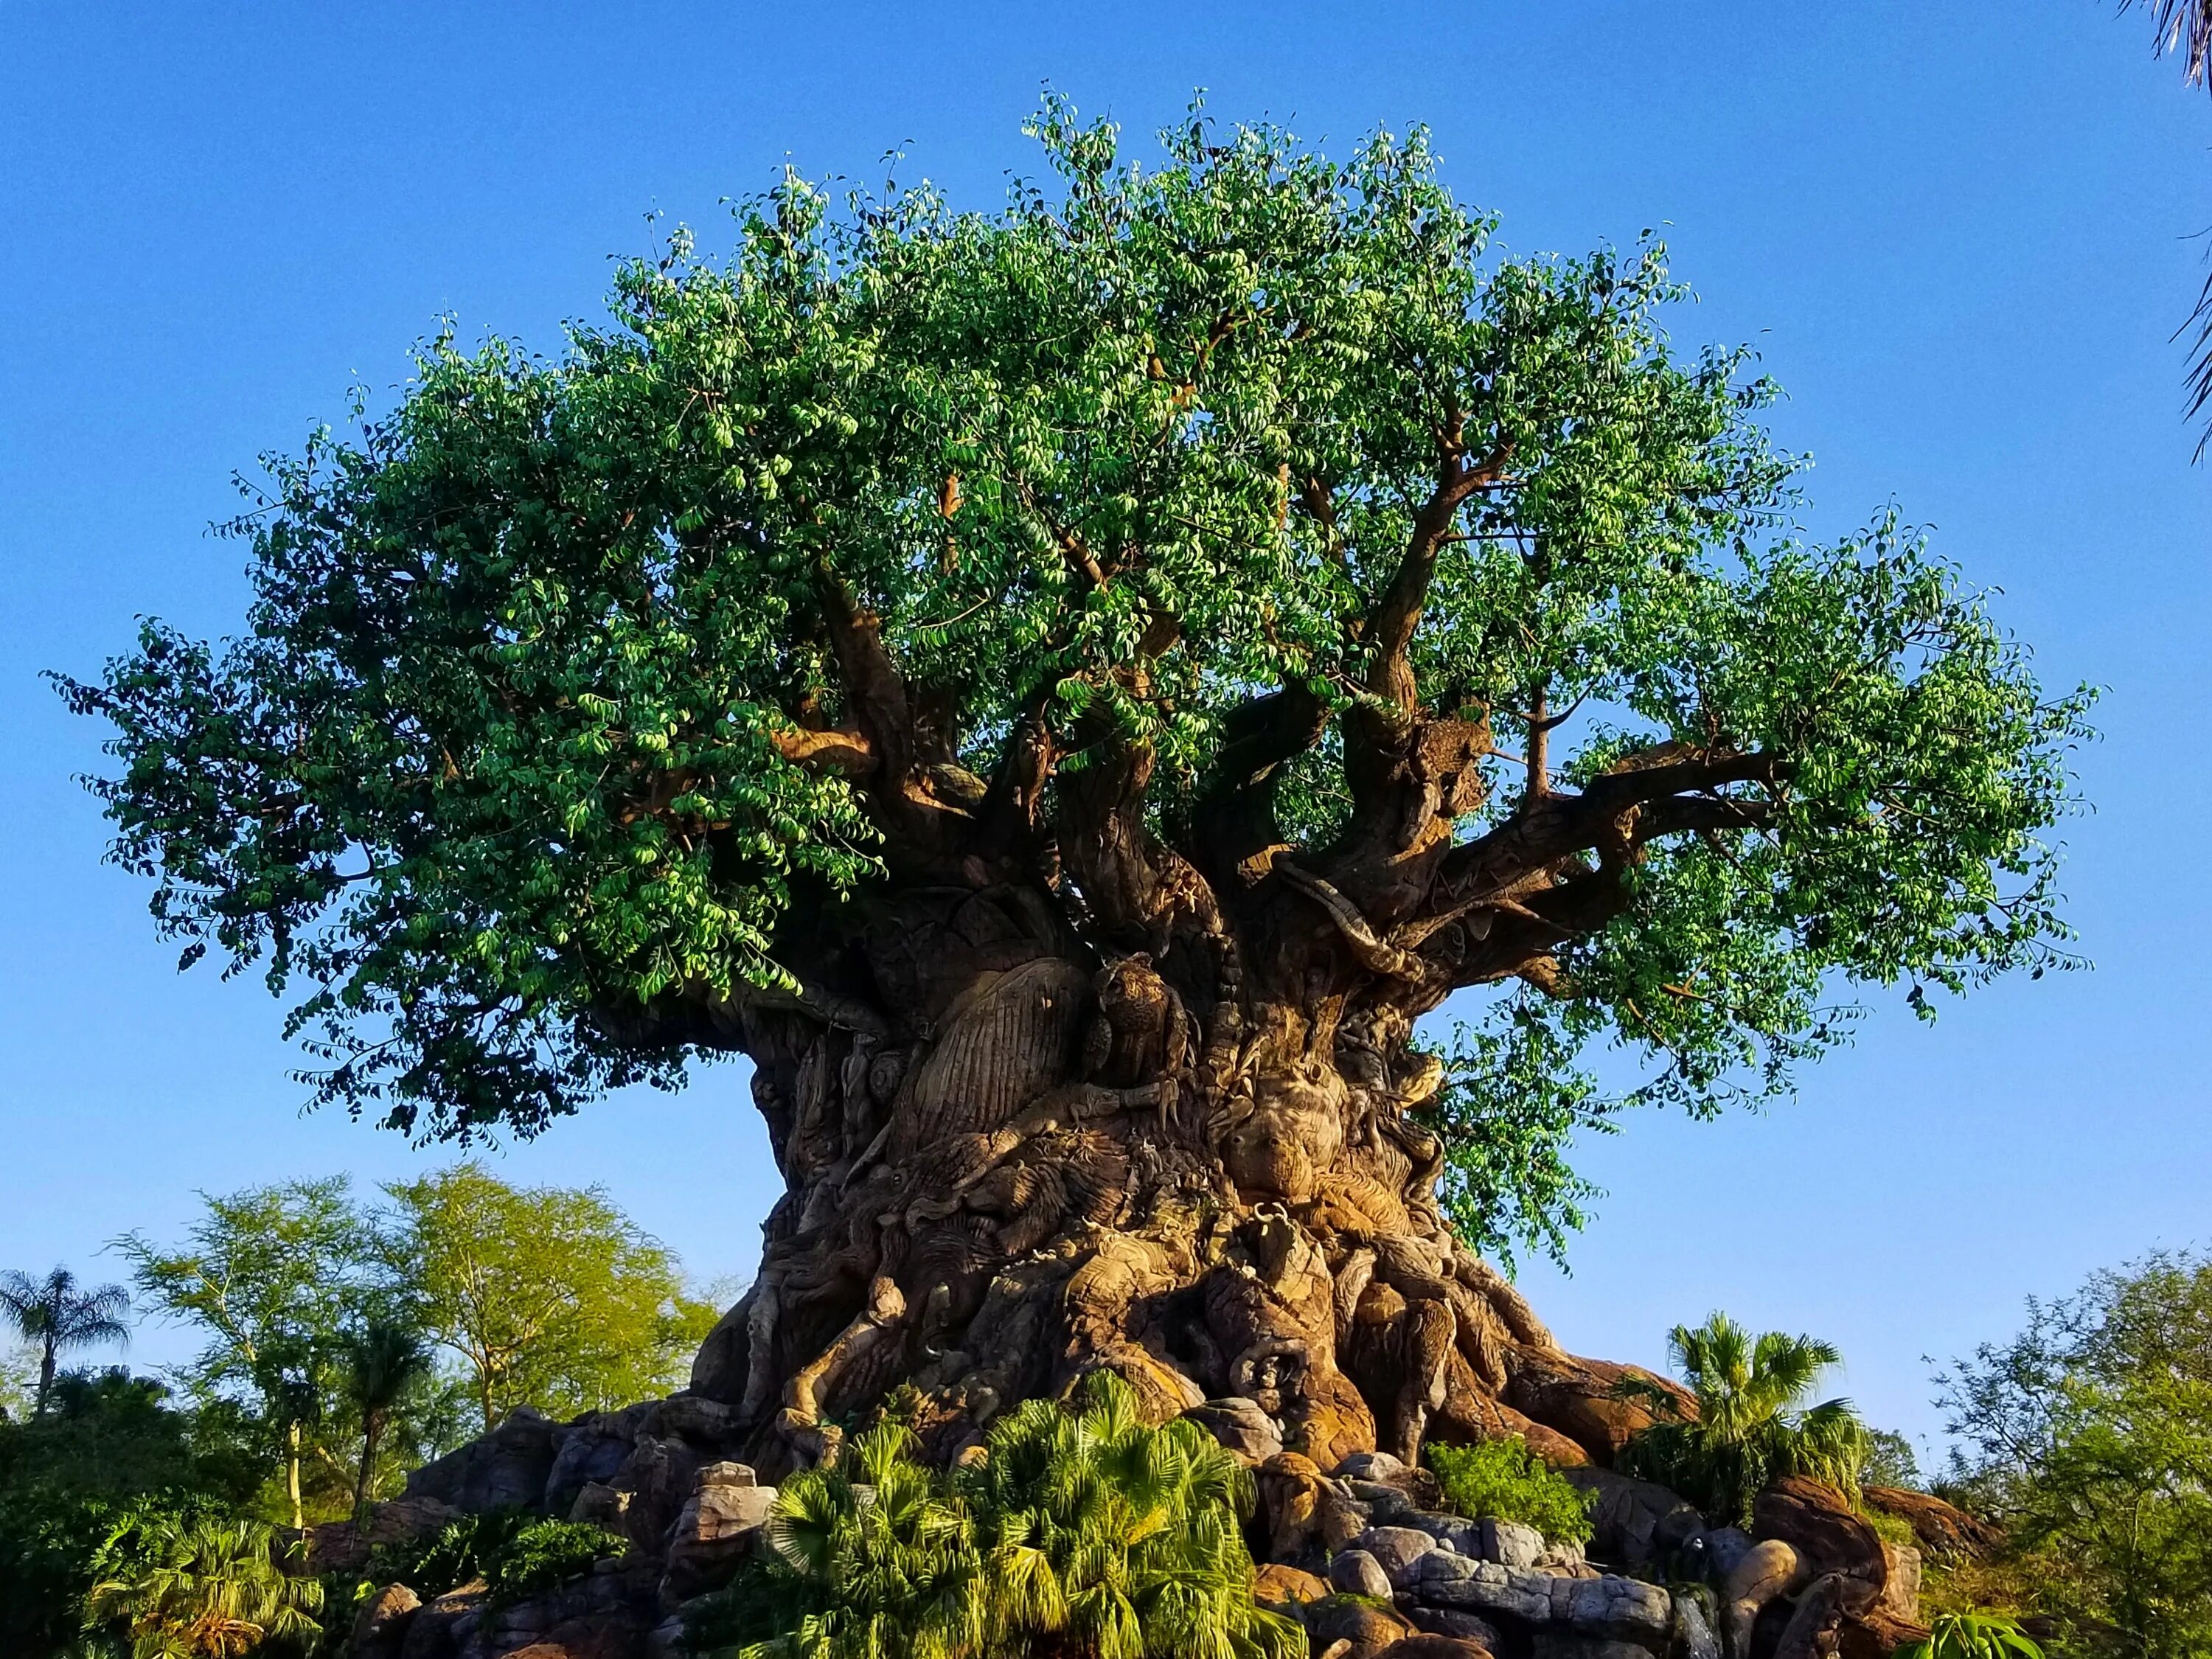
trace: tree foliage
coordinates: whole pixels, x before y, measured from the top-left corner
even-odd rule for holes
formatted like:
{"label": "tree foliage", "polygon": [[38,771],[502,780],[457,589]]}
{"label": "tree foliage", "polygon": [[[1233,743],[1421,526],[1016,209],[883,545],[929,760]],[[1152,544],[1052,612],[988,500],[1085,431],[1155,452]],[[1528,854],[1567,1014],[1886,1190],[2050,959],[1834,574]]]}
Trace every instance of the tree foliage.
{"label": "tree foliage", "polygon": [[1424,1456],[1438,1477],[1449,1512],[1474,1518],[1487,1517],[1516,1522],[1536,1528],[1549,1541],[1587,1543],[1595,1532],[1590,1513],[1594,1496],[1579,1489],[1533,1453],[1518,1437],[1505,1437],[1463,1447],[1432,1443],[1424,1448]]}
{"label": "tree foliage", "polygon": [[1511,1080],[1608,1040],[1650,1060],[1636,1096],[1704,1110],[1775,1090],[1843,1032],[1829,981],[1948,987],[2067,962],[2048,845],[2087,700],[2047,697],[1977,591],[1893,520],[1825,546],[1791,532],[1794,469],[1758,424],[1771,391],[1740,350],[1679,356],[1662,325],[1680,289],[1657,243],[1577,258],[1506,258],[1440,181],[1425,135],[1376,137],[1336,164],[1269,126],[1216,127],[1195,111],[1148,169],[1055,101],[1030,124],[1054,176],[991,215],[957,211],[926,185],[839,203],[795,176],[739,210],[735,252],[715,263],[678,232],[662,257],[621,267],[605,322],[575,327],[561,356],[434,341],[393,410],[280,459],[246,517],[255,593],[246,635],[210,646],[149,622],[135,651],[64,694],[112,724],[114,857],[155,880],[155,915],[185,955],[261,969],[324,1066],[319,1096],[419,1135],[536,1129],[612,1085],[679,1081],[690,1054],[731,1047],[730,1005],[823,998],[804,948],[825,906],[882,884],[1018,867],[1054,889],[1094,944],[1143,948],[1202,885],[1228,896],[1302,860],[1380,931],[1361,957],[1407,977],[1419,1012],[1460,986],[1517,984],[1449,1109],[1460,1208],[1477,1225],[1554,1240],[1578,1192],[1558,1161],[1564,1135],[1613,1105],[1576,1085],[1518,1106]]}
{"label": "tree foliage", "polygon": [[1681,1492],[1723,1524],[1749,1525],[1755,1497],[1771,1481],[1782,1476],[1805,1475],[1854,1493],[1868,1450],[1867,1431],[1845,1399],[1804,1404],[1824,1371],[1841,1363],[1834,1346],[1812,1337],[1770,1332],[1756,1336],[1717,1311],[1698,1328],[1678,1326],[1669,1334],[1670,1357],[1695,1399],[1695,1415],[1686,1415],[1671,1391],[1632,1382],[1625,1385],[1664,1419],[1638,1433],[1621,1451],[1618,1465],[1623,1472],[1659,1481]]}
{"label": "tree foliage", "polygon": [[2006,1543],[1993,1589],[2058,1624],[2061,1653],[2179,1659],[2212,1647],[2212,1261],[2184,1254],[2157,1253],[2118,1270],[2095,1273],[2077,1293],[2054,1302],[2030,1301],[2027,1327],[2008,1342],[1984,1345],[1940,1379],[1950,1431],[1959,1443],[1947,1488],[2002,1525]]}
{"label": "tree foliage", "polygon": [[41,1280],[14,1269],[0,1273],[0,1314],[14,1328],[15,1334],[39,1350],[40,1367],[33,1403],[34,1413],[42,1414],[47,1406],[60,1355],[84,1347],[127,1343],[130,1336],[128,1291],[118,1284],[82,1287],[70,1269],[58,1265]]}
{"label": "tree foliage", "polygon": [[525,1402],[556,1415],[617,1407],[668,1389],[683,1371],[718,1312],[689,1294],[676,1258],[634,1224],[598,1188],[520,1188],[501,1181],[472,1160],[386,1189],[393,1206],[385,1247],[391,1270],[421,1324],[464,1365],[486,1430]]}
{"label": "tree foliage", "polygon": [[118,1625],[127,1632],[131,1659],[233,1659],[272,1650],[301,1650],[319,1637],[324,1590],[319,1580],[288,1574],[274,1557],[271,1529],[257,1522],[159,1518],[148,1521],[108,1547],[112,1574],[94,1585],[85,1604],[88,1629]]}

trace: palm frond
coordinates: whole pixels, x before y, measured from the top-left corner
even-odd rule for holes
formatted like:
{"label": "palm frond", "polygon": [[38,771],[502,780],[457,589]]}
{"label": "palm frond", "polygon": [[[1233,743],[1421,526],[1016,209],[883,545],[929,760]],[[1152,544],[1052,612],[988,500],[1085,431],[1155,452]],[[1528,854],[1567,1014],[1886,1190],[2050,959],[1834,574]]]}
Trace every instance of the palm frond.
{"label": "palm frond", "polygon": [[[2185,84],[2212,86],[2207,76],[2208,64],[2212,64],[2212,0],[2142,0],[2152,13],[2154,24],[2154,56],[2163,58],[2179,52],[2184,56]],[[2119,9],[2124,13],[2134,9],[2138,0],[2121,0]]]}

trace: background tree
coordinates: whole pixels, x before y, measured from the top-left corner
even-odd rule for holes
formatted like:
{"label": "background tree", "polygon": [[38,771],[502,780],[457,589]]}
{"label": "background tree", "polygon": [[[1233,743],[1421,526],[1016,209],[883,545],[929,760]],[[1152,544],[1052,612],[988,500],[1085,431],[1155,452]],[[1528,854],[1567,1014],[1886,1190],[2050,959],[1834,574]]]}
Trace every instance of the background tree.
{"label": "background tree", "polygon": [[335,1362],[344,1331],[395,1300],[382,1278],[374,1221],[356,1205],[345,1176],[271,1184],[226,1195],[201,1194],[204,1211],[176,1247],[160,1247],[138,1232],[119,1238],[114,1246],[131,1264],[141,1304],[166,1318],[199,1328],[209,1340],[180,1375],[199,1399],[234,1398],[255,1402],[276,1437],[283,1466],[286,1498],[296,1527],[302,1520],[301,1465],[316,1457],[344,1492],[353,1482],[330,1442],[357,1426],[345,1408]]}
{"label": "background tree", "polygon": [[2212,1261],[2191,1255],[2157,1253],[2118,1270],[2094,1274],[2077,1293],[2054,1302],[2030,1301],[2027,1327],[2009,1342],[1985,1345],[1938,1380],[1957,1446],[1945,1490],[2002,1524],[2005,1547],[1988,1582],[1974,1588],[2057,1621],[2062,1653],[2177,1659],[2212,1650]]}
{"label": "background tree", "polygon": [[343,1377],[347,1396],[359,1414],[362,1443],[352,1513],[356,1522],[365,1518],[378,1471],[378,1455],[387,1424],[411,1391],[431,1378],[434,1361],[421,1334],[410,1327],[387,1321],[374,1321],[348,1335],[342,1345]]}
{"label": "background tree", "polygon": [[474,1161],[386,1189],[395,1206],[384,1247],[395,1284],[403,1288],[412,1317],[464,1363],[485,1430],[495,1425],[515,1405],[528,1403],[557,1415],[618,1407],[666,1391],[713,1322],[714,1312],[687,1297],[680,1267],[672,1255],[641,1231],[599,1189],[523,1188],[499,1181]]}
{"label": "background tree", "polygon": [[[1736,351],[1677,357],[1661,329],[1674,286],[1659,251],[1510,262],[1438,182],[1425,139],[1377,137],[1340,166],[1271,129],[1182,125],[1149,172],[1058,103],[1032,124],[1057,180],[976,216],[921,187],[837,207],[796,178],[745,210],[727,263],[697,259],[687,236],[618,276],[610,323],[576,330],[560,359],[434,343],[397,407],[349,441],[317,433],[243,518],[256,586],[248,634],[218,649],[152,624],[98,683],[61,682],[72,706],[113,724],[115,857],[152,878],[163,933],[304,992],[291,1018],[325,1061],[319,1096],[421,1136],[538,1130],[615,1085],[678,1082],[694,1056],[743,1052],[788,1193],[769,1219],[760,1277],[702,1354],[694,1383],[740,1407],[768,1469],[818,1451],[830,1418],[914,1375],[947,1445],[994,1406],[1110,1366],[1158,1413],[1231,1392],[1255,1399],[1325,1465],[1354,1446],[1497,1433],[1612,1381],[1567,1358],[1507,1284],[1445,1227],[1437,1192],[1477,1233],[1563,1215],[1561,1138],[1633,1100],[1709,1111],[1773,1092],[1844,1033],[1837,981],[1945,988],[2067,963],[2044,831],[2064,808],[2083,700],[2046,697],[1975,591],[1893,522],[1825,547],[1789,533],[1793,466],[1756,422],[1771,391]],[[1413,1021],[1470,988],[1488,988],[1492,1039],[1455,1061],[1412,1047]],[[1610,1040],[1650,1062],[1641,1085],[1599,1100],[1575,1057]],[[1488,1125],[1533,1088],[1545,1109]]]}
{"label": "background tree", "polygon": [[24,1340],[39,1348],[40,1362],[33,1413],[43,1414],[54,1383],[58,1355],[88,1346],[129,1342],[129,1292],[118,1284],[80,1289],[72,1272],[58,1265],[41,1281],[15,1269],[0,1273],[0,1311]]}
{"label": "background tree", "polygon": [[1750,1525],[1756,1495],[1776,1478],[1801,1474],[1855,1493],[1869,1449],[1869,1435],[1845,1399],[1805,1404],[1823,1372],[1842,1363],[1834,1346],[1811,1337],[1769,1331],[1757,1337],[1718,1311],[1698,1328],[1676,1326],[1669,1334],[1669,1356],[1690,1390],[1695,1411],[1685,1412],[1674,1395],[1632,1382],[1627,1386],[1647,1399],[1662,1420],[1640,1432],[1622,1449],[1618,1468],[1674,1487],[1723,1524]]}

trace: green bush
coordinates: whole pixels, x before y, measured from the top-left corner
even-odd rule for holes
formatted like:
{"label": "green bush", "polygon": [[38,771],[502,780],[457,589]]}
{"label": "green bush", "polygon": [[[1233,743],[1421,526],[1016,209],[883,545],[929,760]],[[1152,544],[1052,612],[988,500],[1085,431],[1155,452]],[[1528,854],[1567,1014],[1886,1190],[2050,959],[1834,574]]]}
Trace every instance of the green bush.
{"label": "green bush", "polygon": [[1591,1498],[1540,1461],[1518,1438],[1502,1438],[1465,1447],[1431,1443],[1425,1449],[1425,1459],[1438,1478],[1448,1509],[1462,1516],[1514,1521],[1536,1528],[1548,1541],[1584,1543],[1593,1535],[1589,1513]]}
{"label": "green bush", "polygon": [[1929,1638],[1899,1646],[1893,1659],[2043,1659],[2043,1650],[2023,1632],[2016,1622],[2007,1618],[1950,1613],[1936,1618]]}
{"label": "green bush", "polygon": [[601,1556],[621,1553],[628,1546],[623,1537],[592,1525],[534,1517],[526,1511],[509,1509],[458,1518],[434,1534],[373,1551],[366,1576],[377,1583],[404,1583],[426,1601],[481,1578],[496,1603],[507,1603],[584,1572]]}
{"label": "green bush", "polygon": [[586,1571],[602,1557],[622,1554],[627,1548],[627,1540],[599,1526],[547,1518],[523,1527],[488,1562],[484,1574],[494,1604],[507,1603],[554,1586]]}

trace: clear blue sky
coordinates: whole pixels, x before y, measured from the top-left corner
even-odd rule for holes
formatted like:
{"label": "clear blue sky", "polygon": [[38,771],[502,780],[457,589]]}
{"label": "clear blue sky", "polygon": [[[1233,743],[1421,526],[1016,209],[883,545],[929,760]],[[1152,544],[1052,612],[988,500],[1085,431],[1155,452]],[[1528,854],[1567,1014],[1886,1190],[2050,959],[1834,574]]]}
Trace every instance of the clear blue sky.
{"label": "clear blue sky", "polygon": [[[2208,479],[2178,414],[2182,354],[2166,340],[2201,278],[2212,101],[2148,57],[2148,27],[2092,0],[1819,6],[1577,0],[1464,4],[860,5],[110,4],[0,0],[0,1265],[114,1272],[101,1244],[129,1227],[173,1233],[205,1188],[344,1169],[386,1180],[430,1158],[342,1117],[303,1118],[274,1007],[254,983],[178,975],[145,921],[141,884],[101,865],[102,824],[70,776],[97,763],[97,732],[68,719],[35,672],[94,670],[145,612],[212,634],[240,614],[241,550],[204,533],[231,505],[228,474],[343,412],[350,380],[387,390],[440,313],[555,348],[560,319],[594,310],[613,254],[643,251],[653,210],[722,236],[720,198],[763,187],[782,163],[871,178],[894,146],[964,203],[988,206],[1029,157],[1017,127],[1046,81],[1146,135],[1203,85],[1221,115],[1269,115],[1340,148],[1376,123],[1428,122],[1460,194],[1501,213],[1510,249],[1579,251],[1661,224],[1702,301],[1674,319],[1684,343],[1753,341],[1792,397],[1775,417],[1783,441],[1815,454],[1814,527],[1844,530],[1893,501],[2002,600],[2053,683],[2104,683],[2106,740],[2081,767],[2095,814],[2069,825],[2069,890],[2097,972],[1982,994],[1924,1028],[1889,1006],[1790,1105],[1711,1127],[1645,1116],[1587,1160],[1609,1191],[1571,1278],[1528,1273],[1540,1307],[1581,1351],[1658,1362],[1666,1327],[1714,1308],[1835,1339],[1850,1360],[1845,1383],[1878,1421],[1931,1431],[1924,1353],[1947,1355],[2010,1328],[2022,1299],[2153,1246],[2212,1237],[2211,869],[2195,839],[2208,817]],[[749,1268],[775,1177],[738,1066],[723,1066],[678,1097],[621,1097],[500,1159],[517,1179],[600,1182],[703,1275]],[[146,1333],[142,1361],[177,1358],[174,1334]]]}

